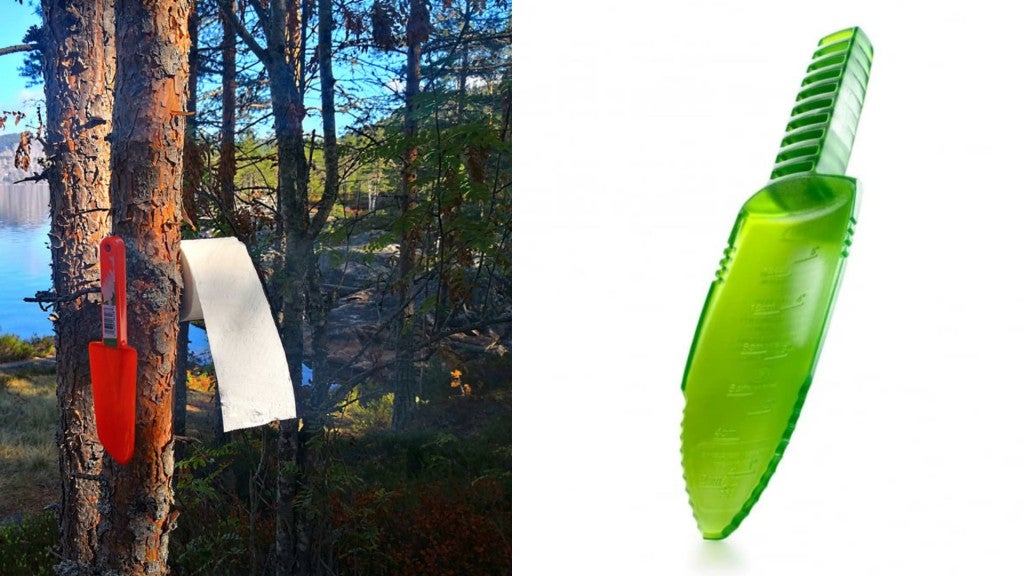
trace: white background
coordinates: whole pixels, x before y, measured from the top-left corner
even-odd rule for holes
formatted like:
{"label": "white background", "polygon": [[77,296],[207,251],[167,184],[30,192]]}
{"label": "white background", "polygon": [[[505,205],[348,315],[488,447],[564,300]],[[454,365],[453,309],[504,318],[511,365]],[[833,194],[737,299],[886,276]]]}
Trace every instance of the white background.
{"label": "white background", "polygon": [[[1024,574],[1024,377],[1024,294],[1021,289],[1024,141],[1024,19],[1009,2],[923,3],[916,9],[896,1],[794,2],[522,2],[515,5],[515,278],[516,282],[514,567],[519,575],[664,574]],[[693,329],[736,213],[744,200],[766,182],[801,79],[820,36],[859,24],[875,45],[875,56],[867,98],[848,172],[862,183],[859,223],[826,344],[794,439],[768,489],[743,526],[724,543],[702,542],[686,501],[679,460],[680,380]]]}

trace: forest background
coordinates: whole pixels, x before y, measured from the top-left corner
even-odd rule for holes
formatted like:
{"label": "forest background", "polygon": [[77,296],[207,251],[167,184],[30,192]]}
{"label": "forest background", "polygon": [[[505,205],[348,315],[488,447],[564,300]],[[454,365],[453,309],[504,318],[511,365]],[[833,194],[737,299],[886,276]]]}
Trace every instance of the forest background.
{"label": "forest background", "polygon": [[[102,186],[82,195],[81,170],[67,170],[76,151],[95,163],[106,138],[87,131],[109,130],[111,56],[92,38],[65,59],[56,59],[81,30],[113,23],[102,3],[42,3],[43,28],[27,28],[19,48],[28,55],[19,72],[48,86],[45,107],[7,111],[6,124],[21,127],[27,154],[33,141],[44,142],[46,157],[38,171],[26,164],[26,179],[51,182],[55,291],[35,294],[57,322],[55,376],[46,361],[9,366],[4,381],[5,415],[20,423],[5,435],[22,452],[5,457],[5,468],[20,474],[18,493],[33,492],[39,497],[6,500],[0,543],[1,564],[20,573],[46,573],[54,563],[62,573],[86,573],[100,565],[128,572],[132,557],[156,555],[156,569],[193,573],[504,573],[511,570],[511,4],[500,2],[290,2],[281,4],[201,2],[170,5],[170,23],[190,12],[190,98],[179,117],[185,135],[179,176],[182,182],[181,233],[183,237],[235,236],[245,242],[270,296],[296,387],[300,420],[227,435],[218,432],[215,373],[201,358],[186,357],[188,325],[179,330],[173,437],[173,499],[162,468],[131,465],[133,483],[158,500],[156,518],[135,511],[110,519],[96,506],[111,494],[117,499],[129,473],[112,468],[88,430],[87,373],[81,369],[83,342],[98,338],[98,311],[88,292],[89,257],[68,258],[75,240],[101,234],[106,216],[67,228],[66,207],[105,214]],[[76,141],[61,131],[58,105],[89,100],[92,117],[76,125],[85,139]],[[134,545],[109,534],[135,530],[144,515],[162,536]],[[118,108],[114,103],[113,163],[128,167],[142,152],[118,147]],[[75,439],[36,453],[59,421],[60,437]],[[118,77],[135,64],[121,52]],[[119,185],[116,169],[110,189],[116,205]],[[117,29],[118,45],[133,32]],[[60,474],[40,464],[57,460]],[[46,344],[22,355],[46,354]]]}

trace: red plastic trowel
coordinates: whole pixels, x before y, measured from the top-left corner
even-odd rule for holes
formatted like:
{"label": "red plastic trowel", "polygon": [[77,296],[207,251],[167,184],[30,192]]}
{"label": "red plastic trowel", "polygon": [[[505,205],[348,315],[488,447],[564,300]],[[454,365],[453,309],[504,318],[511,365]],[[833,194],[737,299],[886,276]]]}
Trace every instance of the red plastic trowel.
{"label": "red plastic trowel", "polygon": [[100,269],[102,304],[102,341],[89,343],[89,354],[96,425],[99,439],[113,459],[123,464],[127,463],[133,455],[135,440],[136,381],[137,375],[137,351],[127,345],[126,269],[124,241],[119,237],[109,236],[100,243]]}

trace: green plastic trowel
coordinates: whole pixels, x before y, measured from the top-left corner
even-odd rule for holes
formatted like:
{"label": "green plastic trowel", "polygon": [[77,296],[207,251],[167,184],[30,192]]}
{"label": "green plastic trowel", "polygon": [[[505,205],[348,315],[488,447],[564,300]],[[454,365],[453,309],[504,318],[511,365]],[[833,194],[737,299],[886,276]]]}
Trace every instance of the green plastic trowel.
{"label": "green plastic trowel", "polygon": [[706,539],[723,539],[736,529],[759,498],[779,462],[791,436],[810,385],[854,230],[857,187],[855,179],[844,176],[867,86],[873,50],[866,36],[856,27],[831,34],[820,41],[798,95],[768,185],[751,197],[741,209],[706,301],[690,351],[682,384],[686,400],[682,428],[682,459],[687,490],[699,530]]}

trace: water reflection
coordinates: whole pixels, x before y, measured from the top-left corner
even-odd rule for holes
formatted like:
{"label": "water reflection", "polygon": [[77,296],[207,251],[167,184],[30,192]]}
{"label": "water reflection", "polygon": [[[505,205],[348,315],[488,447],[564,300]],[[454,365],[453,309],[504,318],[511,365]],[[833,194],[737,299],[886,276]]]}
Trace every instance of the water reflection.
{"label": "water reflection", "polygon": [[28,227],[33,228],[49,223],[48,187],[43,184],[36,183],[34,184],[0,185],[0,225],[10,227]]}
{"label": "water reflection", "polygon": [[50,255],[47,245],[49,226],[48,189],[44,184],[0,185],[0,333],[13,333],[23,337],[52,334],[52,326],[47,316],[37,305],[23,302],[23,298],[51,287]]}

